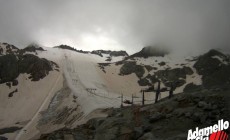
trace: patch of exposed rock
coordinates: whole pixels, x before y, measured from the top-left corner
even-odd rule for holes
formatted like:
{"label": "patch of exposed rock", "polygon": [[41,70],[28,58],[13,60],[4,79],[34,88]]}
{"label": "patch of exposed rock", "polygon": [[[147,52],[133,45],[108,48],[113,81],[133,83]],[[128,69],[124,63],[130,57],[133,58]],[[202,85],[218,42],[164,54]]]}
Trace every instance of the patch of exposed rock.
{"label": "patch of exposed rock", "polygon": [[0,84],[8,82],[11,82],[15,84],[15,79],[21,74],[25,73],[30,75],[29,78],[30,79],[33,81],[37,81],[44,78],[45,76],[49,74],[49,72],[56,69],[57,70],[58,69],[58,65],[55,63],[44,58],[40,58],[36,56],[31,54],[19,55],[12,54],[8,54],[6,55],[0,56]]}
{"label": "patch of exposed rock", "polygon": [[128,75],[134,73],[135,73],[138,78],[144,77],[143,76],[145,72],[144,68],[143,67],[143,66],[135,64],[137,63],[135,62],[125,61],[120,70],[119,76],[120,75]]}
{"label": "patch of exposed rock", "polygon": [[161,49],[160,49],[156,47],[150,46],[146,46],[148,47],[144,47],[141,51],[129,56],[130,57],[126,57],[129,58],[140,57],[147,58],[152,56],[159,57],[163,57],[169,53],[168,51]]}
{"label": "patch of exposed rock", "polygon": [[210,51],[199,57],[198,58],[197,62],[194,65],[194,69],[195,67],[198,73],[198,74],[202,75],[203,86],[206,88],[215,88],[221,86],[229,86],[230,84],[230,72],[229,74],[230,68],[229,57],[220,52],[216,50],[210,50]]}

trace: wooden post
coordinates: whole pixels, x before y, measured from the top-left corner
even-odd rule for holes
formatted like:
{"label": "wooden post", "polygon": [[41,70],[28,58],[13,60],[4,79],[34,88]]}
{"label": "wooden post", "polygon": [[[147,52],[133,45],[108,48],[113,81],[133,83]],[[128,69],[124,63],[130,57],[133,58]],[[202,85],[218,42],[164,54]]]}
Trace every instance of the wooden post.
{"label": "wooden post", "polygon": [[123,94],[121,94],[121,107],[123,107]]}
{"label": "wooden post", "polygon": [[133,105],[133,93],[132,95],[132,107]]}
{"label": "wooden post", "polygon": [[170,99],[173,95],[174,87],[173,88],[173,83],[171,83],[171,86],[169,92],[169,97]]}
{"label": "wooden post", "polygon": [[160,81],[158,81],[158,89],[156,90],[155,103],[157,103],[159,94],[160,94]]}
{"label": "wooden post", "polygon": [[142,105],[144,105],[144,100],[145,102],[144,95],[144,90],[142,90]]}

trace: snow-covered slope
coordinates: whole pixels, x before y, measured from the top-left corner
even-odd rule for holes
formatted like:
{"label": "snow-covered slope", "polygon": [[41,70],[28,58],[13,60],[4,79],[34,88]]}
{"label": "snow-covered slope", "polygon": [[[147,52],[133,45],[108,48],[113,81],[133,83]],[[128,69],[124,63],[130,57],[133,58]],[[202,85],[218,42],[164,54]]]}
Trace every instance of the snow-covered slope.
{"label": "snow-covered slope", "polygon": [[[101,70],[99,74],[104,78],[107,84],[105,85],[114,92],[118,93],[123,94],[130,97],[132,94],[137,97],[141,98],[142,96],[140,92],[143,89],[145,89],[153,85],[157,88],[157,82],[151,82],[151,77],[147,79],[148,75],[153,75],[157,72],[160,71],[176,69],[182,69],[185,67],[189,67],[194,72],[191,74],[186,74],[186,77],[184,78],[185,82],[184,84],[180,86],[175,89],[174,93],[181,93],[187,84],[192,83],[196,85],[200,85],[202,84],[201,75],[197,74],[196,69],[193,68],[195,61],[189,61],[189,60],[185,58],[179,59],[169,55],[167,55],[163,57],[153,57],[143,58],[135,57],[131,59],[126,60],[120,63],[112,63],[103,67],[103,71]],[[135,74],[135,70],[129,74],[121,74],[121,67],[122,67],[128,62],[134,62],[136,66],[140,66],[142,67],[144,71],[143,76],[139,77]],[[155,98],[155,93],[153,92],[149,92],[151,93],[146,93],[146,101],[148,98],[150,104],[153,102]],[[148,85],[144,85],[138,84],[138,81],[142,80],[142,79],[146,78],[149,82],[150,81]],[[161,98],[168,96],[168,92],[162,92]],[[160,83],[162,88],[167,87],[163,84],[165,83]],[[136,98],[137,102],[141,100],[142,99],[137,99]],[[162,66],[161,63],[166,63]],[[147,68],[148,65],[150,69]]]}
{"label": "snow-covered slope", "polygon": [[[156,87],[158,81],[161,81],[161,87],[168,89],[169,83],[173,83],[175,87],[174,94],[179,93],[183,91],[192,84],[196,86],[203,86],[203,78],[199,69],[193,67],[204,58],[196,59],[191,57],[185,58],[178,58],[169,54],[161,56],[155,56],[141,57],[143,52],[136,56],[134,55],[129,57],[117,54],[112,55],[106,51],[97,51],[93,53],[71,50],[60,48],[44,48],[44,50],[36,50],[33,52],[23,52],[22,55],[31,54],[55,62],[60,68],[52,71],[45,77],[37,81],[31,81],[28,74],[21,74],[17,77],[18,85],[10,88],[4,83],[0,85],[0,133],[2,128],[18,127],[18,130],[1,134],[0,135],[12,139],[24,140],[37,138],[42,134],[50,132],[63,127],[71,128],[83,123],[90,118],[105,115],[97,109],[112,107],[119,107],[121,104],[121,94],[124,94],[124,100],[131,100],[132,95],[134,95],[134,104],[140,104],[142,95],[140,91],[152,86]],[[154,103],[155,92],[150,92],[145,95],[146,103]],[[219,61],[225,65],[229,64],[225,57],[218,55],[211,55],[212,58]],[[161,93],[161,98],[169,96],[167,91]],[[7,93],[16,90],[12,97],[9,97]],[[4,46],[2,55],[6,55]],[[110,62],[107,58],[111,58]]]}

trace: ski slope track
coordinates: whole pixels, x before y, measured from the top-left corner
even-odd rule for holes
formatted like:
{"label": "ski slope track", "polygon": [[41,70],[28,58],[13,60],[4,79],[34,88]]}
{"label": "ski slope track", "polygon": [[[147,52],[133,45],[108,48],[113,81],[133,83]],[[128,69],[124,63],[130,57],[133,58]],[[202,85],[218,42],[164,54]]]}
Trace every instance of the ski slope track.
{"label": "ski slope track", "polygon": [[22,136],[24,132],[25,134],[25,132],[30,126],[33,122],[34,120],[35,122],[36,116],[37,118],[39,114],[45,106],[48,101],[49,103],[50,98],[52,97],[54,92],[53,93],[54,88],[57,84],[57,83],[60,79],[61,75],[59,74],[58,78],[57,76],[56,82],[55,82],[53,87],[50,91],[45,99],[39,108],[36,112],[32,119],[23,127],[24,128],[20,130],[15,139],[16,140],[20,140],[21,136],[21,134]]}
{"label": "ski slope track", "polygon": [[[41,53],[39,57],[44,57],[51,60],[55,62],[59,61],[58,63],[63,71],[59,75],[56,81],[57,83],[61,78],[62,74],[63,74],[66,80],[68,86],[71,90],[73,95],[77,96],[77,103],[79,103],[83,114],[78,122],[74,122],[72,127],[83,123],[87,121],[86,117],[87,118],[93,118],[94,114],[93,112],[99,109],[111,107],[120,107],[120,98],[119,100],[120,95],[113,93],[108,94],[102,79],[98,76],[96,68],[97,67],[97,63],[91,56],[66,50],[54,49],[48,49],[49,52],[45,55]],[[51,90],[33,117],[19,132],[16,137],[16,140],[22,140],[34,138],[37,134],[33,132],[35,134],[28,137],[26,131],[30,129],[36,125],[41,111],[46,109],[49,103],[54,95],[53,89]],[[60,60],[56,60],[51,54],[56,55],[56,54],[61,55]],[[96,89],[95,91],[91,91],[88,89]],[[56,86],[56,83],[54,83],[53,88]],[[99,115],[97,113],[95,117]]]}
{"label": "ski slope track", "polygon": [[[118,95],[116,94],[105,95],[104,83],[103,83],[102,79],[98,76],[95,63],[92,58],[84,54],[79,54],[75,55],[68,51],[65,51],[65,54],[64,73],[67,80],[68,85],[76,96],[77,96],[79,100],[78,101],[83,109],[85,115],[89,114],[91,112],[96,109],[100,108],[113,107],[118,107],[120,103],[120,100],[118,99]],[[88,91],[91,89],[96,89],[95,93],[94,91]]]}

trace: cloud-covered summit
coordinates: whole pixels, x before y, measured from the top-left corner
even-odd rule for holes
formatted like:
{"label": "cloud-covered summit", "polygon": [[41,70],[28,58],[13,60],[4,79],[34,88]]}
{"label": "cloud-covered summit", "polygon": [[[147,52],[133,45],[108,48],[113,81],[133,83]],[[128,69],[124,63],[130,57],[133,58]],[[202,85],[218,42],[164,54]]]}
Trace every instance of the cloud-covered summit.
{"label": "cloud-covered summit", "polygon": [[74,46],[80,49],[87,50],[107,49],[114,50],[127,50],[130,54],[139,51],[142,47],[152,45],[161,44],[168,47],[173,51],[179,54],[184,54],[202,52],[210,48],[219,48],[229,52],[230,38],[229,40],[230,32],[230,0],[153,0],[78,0],[69,0],[65,1],[61,0],[8,0],[0,2],[0,41],[10,43],[20,47],[24,47],[32,42],[35,42],[45,46],[54,46],[64,44]]}

